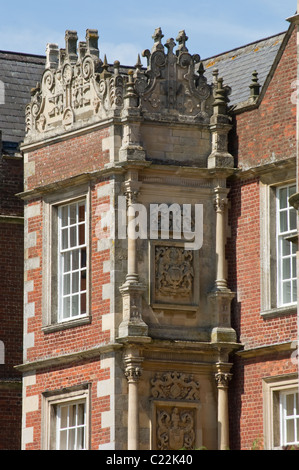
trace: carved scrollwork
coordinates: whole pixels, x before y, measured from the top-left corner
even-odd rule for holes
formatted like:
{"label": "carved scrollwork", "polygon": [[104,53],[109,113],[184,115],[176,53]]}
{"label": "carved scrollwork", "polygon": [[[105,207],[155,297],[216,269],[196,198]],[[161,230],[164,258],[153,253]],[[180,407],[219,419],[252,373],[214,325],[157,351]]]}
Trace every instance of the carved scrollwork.
{"label": "carved scrollwork", "polygon": [[175,372],[167,372],[163,374],[157,373],[154,378],[151,382],[152,388],[151,392],[153,397],[157,399],[167,399],[171,400],[178,399],[182,400],[189,401],[199,400],[200,394],[200,384],[194,380],[194,375],[188,375],[174,371]]}

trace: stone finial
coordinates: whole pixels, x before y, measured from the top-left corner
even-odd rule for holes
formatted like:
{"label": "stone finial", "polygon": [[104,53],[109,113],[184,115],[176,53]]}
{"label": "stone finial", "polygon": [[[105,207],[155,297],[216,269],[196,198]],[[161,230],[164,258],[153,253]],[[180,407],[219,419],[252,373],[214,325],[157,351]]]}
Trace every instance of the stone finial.
{"label": "stone finial", "polygon": [[217,80],[215,92],[215,100],[213,105],[214,107],[214,114],[219,115],[225,115],[227,110],[228,96],[228,92],[227,88],[223,86],[223,78],[217,78]]}
{"label": "stone finial", "polygon": [[250,89],[250,97],[253,99],[257,98],[259,96],[260,92],[261,85],[259,83],[258,78],[258,74],[256,70],[252,72],[252,81],[249,87]]}
{"label": "stone finial", "polygon": [[107,59],[106,54],[104,56],[104,60],[102,64],[102,68],[101,77],[103,79],[109,78],[111,77],[111,73],[108,71],[108,67],[109,67]]}
{"label": "stone finial", "polygon": [[57,44],[49,43],[51,44],[47,44],[46,49],[46,63],[45,68],[57,69],[57,68],[59,64],[59,49]]}
{"label": "stone finial", "polygon": [[73,31],[67,30],[65,34],[65,46],[66,56],[69,60],[71,62],[76,63],[78,58],[77,53],[77,46],[78,36],[76,31]]}
{"label": "stone finial", "polygon": [[164,36],[160,27],[158,28],[156,28],[152,37],[154,40],[154,45],[152,49],[152,53],[158,50],[164,50],[164,46],[162,44],[162,40]]}
{"label": "stone finial", "polygon": [[78,47],[79,52],[79,56],[80,60],[83,60],[84,56],[85,57],[87,49],[87,45],[85,41],[80,41]]}
{"label": "stone finial", "polygon": [[173,38],[169,38],[171,39],[168,39],[165,45],[165,46],[168,50],[168,55],[169,55],[173,54],[174,46],[175,48],[176,44]]}
{"label": "stone finial", "polygon": [[119,75],[120,62],[117,60],[115,60],[113,65],[114,67],[114,75],[117,76]]}
{"label": "stone finial", "polygon": [[176,40],[179,44],[178,48],[177,53],[184,52],[188,52],[188,50],[186,46],[186,43],[188,39],[188,37],[185,32],[184,30],[181,30],[178,35]]}
{"label": "stone finial", "polygon": [[214,85],[217,85],[219,75],[219,71],[218,69],[214,69],[212,74],[213,76],[213,81]]}
{"label": "stone finial", "polygon": [[96,57],[97,58],[99,58],[99,53],[98,42],[99,36],[98,34],[98,30],[94,29],[87,29],[86,32],[86,38],[87,50],[89,54]]}

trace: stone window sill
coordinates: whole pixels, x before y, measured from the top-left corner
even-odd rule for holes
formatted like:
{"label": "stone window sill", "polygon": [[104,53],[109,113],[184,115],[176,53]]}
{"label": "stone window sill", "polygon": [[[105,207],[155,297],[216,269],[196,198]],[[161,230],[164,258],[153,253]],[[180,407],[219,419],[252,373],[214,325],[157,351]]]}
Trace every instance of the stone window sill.
{"label": "stone window sill", "polygon": [[92,323],[91,322],[91,316],[84,316],[84,317],[59,323],[57,323],[49,325],[42,327],[42,331],[46,334],[47,334],[72,328],[88,324]]}
{"label": "stone window sill", "polygon": [[293,305],[284,307],[274,308],[266,311],[262,311],[260,315],[264,318],[277,317],[281,316],[292,315],[297,313],[297,305],[295,304]]}

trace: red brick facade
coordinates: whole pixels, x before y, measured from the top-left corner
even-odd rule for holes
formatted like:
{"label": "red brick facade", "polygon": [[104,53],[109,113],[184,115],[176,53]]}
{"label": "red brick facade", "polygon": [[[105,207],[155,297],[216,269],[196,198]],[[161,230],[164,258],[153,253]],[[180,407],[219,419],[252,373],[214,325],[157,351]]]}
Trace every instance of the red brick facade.
{"label": "red brick facade", "polygon": [[[85,403],[87,412],[88,449],[126,449],[135,430],[127,424],[137,415],[132,410],[132,395],[137,404],[140,429],[140,448],[148,449],[158,443],[158,417],[177,412],[176,404],[185,416],[192,417],[200,430],[198,442],[217,448],[218,418],[224,419],[223,405],[229,377],[229,412],[230,450],[241,450],[278,448],[274,405],[280,384],[298,383],[298,365],[293,353],[298,336],[297,305],[282,309],[277,302],[276,288],[277,280],[273,270],[273,252],[269,240],[275,237],[274,192],[278,186],[296,180],[297,133],[296,129],[297,109],[291,99],[297,75],[297,42],[295,28],[290,27],[257,102],[231,112],[233,126],[228,136],[228,153],[224,147],[230,122],[224,112],[225,90],[220,79],[216,104],[212,100],[203,102],[206,115],[193,124],[193,100],[186,105],[187,123],[175,122],[175,114],[154,116],[159,124],[151,129],[154,111],[140,132],[141,123],[148,110],[138,66],[135,72],[136,89],[143,90],[138,98],[133,89],[133,74],[120,86],[119,66],[114,63],[114,75],[103,68],[100,75],[95,64],[97,87],[102,79],[113,88],[109,98],[105,88],[97,88],[100,113],[88,123],[90,109],[80,115],[84,124],[72,129],[68,120],[54,121],[55,113],[51,107],[48,114],[50,134],[44,141],[40,137],[48,124],[42,108],[29,125],[29,139],[24,144],[24,189],[21,183],[20,161],[3,160],[4,194],[0,215],[0,241],[1,313],[0,338],[5,344],[6,361],[0,368],[4,394],[0,393],[1,428],[0,433],[0,448],[32,450],[55,448],[53,425],[61,403]],[[174,194],[186,203],[194,197],[202,197],[210,235],[204,255],[194,259],[194,268],[204,301],[196,305],[197,295],[192,296],[192,305],[167,305],[165,315],[161,303],[152,301],[153,267],[157,261],[149,259],[154,252],[144,240],[136,247],[132,261],[132,244],[109,238],[115,227],[103,224],[109,208],[116,207],[117,196],[125,193],[130,204],[143,184],[143,203],[170,200]],[[87,239],[87,315],[83,318],[59,322],[57,304],[59,284],[57,274],[59,236],[58,215],[62,205],[83,200],[86,204],[85,219]],[[227,280],[214,278],[223,269],[212,265],[222,249],[219,232],[223,236],[227,186],[228,190],[228,234],[226,246]],[[185,148],[189,159],[186,167],[167,157],[177,145],[181,157]],[[201,143],[204,149],[197,169],[191,154]],[[12,196],[22,192],[25,209],[25,238],[19,218],[24,214],[21,200]],[[178,391],[185,392],[186,382],[191,385],[191,397],[180,403]],[[67,32],[67,53],[70,57],[75,32]],[[88,55],[82,74],[90,92]],[[122,117],[114,93],[123,93],[124,113]],[[162,372],[172,384],[167,392],[163,391]],[[161,37],[156,30],[154,49],[161,52]],[[124,282],[136,278],[141,265],[143,269],[141,282]],[[52,49],[54,68],[58,68],[58,55]],[[149,323],[150,331],[144,334],[142,319]],[[89,50],[96,34],[89,29]],[[152,96],[153,108],[159,106],[159,98]],[[108,98],[113,113],[105,115]],[[148,155],[142,146],[140,135],[146,140]],[[217,166],[225,154],[226,167]],[[23,422],[21,430],[21,396],[23,401]],[[195,140],[191,151],[188,145],[188,138]],[[180,133],[190,132],[189,137],[180,139]],[[136,383],[139,387],[140,401],[136,399]],[[179,57],[185,37],[180,37]],[[159,133],[159,142],[155,148],[155,132]],[[76,112],[85,106],[76,101]],[[23,396],[20,387],[20,376],[23,375]],[[20,315],[24,297],[24,320]],[[229,311],[232,293],[231,326]],[[149,289],[142,291],[144,279]],[[75,85],[82,92],[79,79]],[[163,86],[158,89],[164,99]],[[217,256],[213,244],[217,240]],[[218,212],[214,220],[214,205]],[[205,158],[208,166],[201,167]],[[160,161],[152,156],[162,155]]]}
{"label": "red brick facade", "polygon": [[23,184],[23,163],[21,159],[12,159],[1,155],[0,160],[1,202],[0,207],[0,278],[1,282],[0,299],[0,339],[3,343],[4,353],[4,361],[0,365],[0,450],[16,450],[20,448],[21,442],[21,431],[20,427],[22,408],[22,398],[21,373],[14,369],[14,365],[22,363],[23,323],[22,315],[23,309],[23,260],[24,254],[23,249],[24,235],[22,202],[13,195],[22,190]]}
{"label": "red brick facade", "polygon": [[[261,240],[260,191],[259,186],[260,176],[254,177],[247,176],[231,183],[230,199],[231,203],[230,213],[231,235],[227,246],[230,286],[233,291],[238,293],[233,305],[233,324],[245,349],[254,350],[252,357],[246,359],[237,355],[234,359],[233,376],[231,387],[231,445],[233,449],[251,449],[256,445],[262,449],[264,445],[263,396],[262,382],[265,377],[296,373],[298,366],[292,359],[290,352],[259,352],[258,348],[297,340],[297,312],[280,316],[263,318],[261,314]],[[234,151],[237,165],[245,171],[264,164],[295,158],[296,152],[296,105],[291,102],[291,96],[293,92],[293,84],[296,79],[296,32],[293,31],[262,100],[258,108],[236,116],[236,138]]]}

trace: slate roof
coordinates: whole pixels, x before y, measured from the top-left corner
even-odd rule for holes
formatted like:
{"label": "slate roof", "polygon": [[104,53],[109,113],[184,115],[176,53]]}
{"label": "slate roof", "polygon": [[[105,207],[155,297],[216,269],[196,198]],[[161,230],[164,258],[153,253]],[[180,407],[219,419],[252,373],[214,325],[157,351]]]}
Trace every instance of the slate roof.
{"label": "slate roof", "polygon": [[8,153],[12,153],[18,144],[23,140],[25,132],[25,107],[31,100],[30,91],[40,80],[45,67],[45,57],[34,55],[0,51],[0,79],[4,84],[5,93],[4,94],[4,105],[2,98],[0,101],[0,129],[2,132],[2,138],[4,150]]}
{"label": "slate roof", "polygon": [[230,101],[229,106],[235,106],[248,100],[250,96],[250,91],[249,86],[252,79],[252,74],[255,69],[258,73],[259,84],[263,86],[269,73],[286,35],[286,31],[274,36],[264,39],[255,42],[213,57],[205,59],[203,62],[205,69],[205,76],[210,84],[213,80],[213,70],[218,69],[220,77],[224,78],[224,85],[228,85],[231,89]]}

